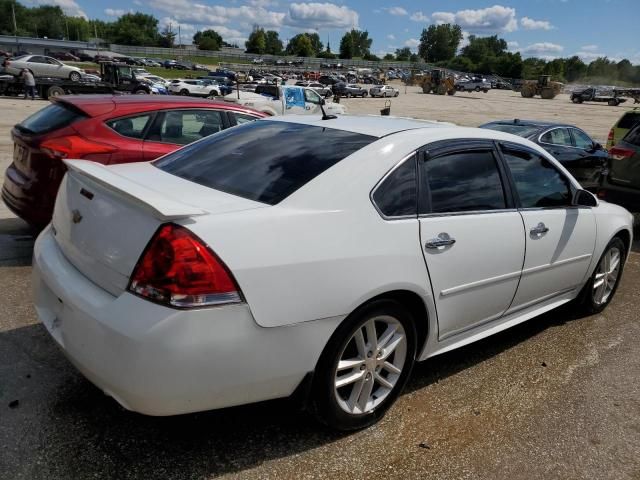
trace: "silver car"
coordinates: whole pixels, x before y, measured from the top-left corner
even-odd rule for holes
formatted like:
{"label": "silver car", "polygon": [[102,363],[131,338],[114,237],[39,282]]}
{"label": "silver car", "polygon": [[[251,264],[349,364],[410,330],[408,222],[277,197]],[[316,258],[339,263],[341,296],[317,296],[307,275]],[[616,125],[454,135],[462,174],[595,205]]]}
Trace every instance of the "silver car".
{"label": "silver car", "polygon": [[10,59],[6,69],[8,73],[18,75],[25,68],[31,71],[35,77],[51,77],[68,79],[72,81],[79,81],[82,77],[83,71],[79,68],[67,65],[51,57],[40,55],[25,55],[14,59]]}

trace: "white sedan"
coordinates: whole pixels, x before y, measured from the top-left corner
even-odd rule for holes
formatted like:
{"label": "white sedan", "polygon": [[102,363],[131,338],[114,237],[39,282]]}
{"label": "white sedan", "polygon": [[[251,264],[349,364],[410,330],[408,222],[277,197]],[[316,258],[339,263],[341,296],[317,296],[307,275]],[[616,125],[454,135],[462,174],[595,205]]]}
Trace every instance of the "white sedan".
{"label": "white sedan", "polygon": [[149,415],[174,415],[288,396],[298,389],[308,391],[320,419],[336,429],[360,429],[380,419],[402,390],[414,363],[489,336],[567,303],[587,314],[602,311],[614,297],[632,241],[632,216],[623,208],[597,200],[542,148],[527,140],[506,133],[385,117],[340,116],[332,119],[289,116],[248,123],[203,139],[153,162],[106,166],[83,160],[66,161],[68,172],[60,188],[51,225],[42,232],[35,245],[33,286],[36,310],[47,331],[73,364],[89,379],[126,408]]}
{"label": "white sedan", "polygon": [[202,97],[217,96],[221,95],[220,89],[217,85],[201,80],[195,80],[188,79],[184,80],[173,80],[169,83],[168,90],[172,93],[187,96],[198,96]]}
{"label": "white sedan", "polygon": [[5,68],[7,72],[12,74],[17,75],[25,68],[31,71],[34,76],[39,77],[48,77],[68,79],[72,81],[80,81],[83,74],[83,70],[77,67],[67,65],[54,58],[42,55],[27,55],[7,60],[9,64]]}
{"label": "white sedan", "polygon": [[369,90],[369,94],[373,97],[397,97],[400,93],[398,89],[393,87],[389,85],[381,85],[373,87]]}

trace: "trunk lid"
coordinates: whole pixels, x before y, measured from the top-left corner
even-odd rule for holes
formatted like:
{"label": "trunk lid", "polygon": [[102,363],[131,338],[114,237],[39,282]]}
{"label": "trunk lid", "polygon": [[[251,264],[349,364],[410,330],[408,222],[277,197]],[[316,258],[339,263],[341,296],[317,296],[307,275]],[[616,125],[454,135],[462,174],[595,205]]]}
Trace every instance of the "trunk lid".
{"label": "trunk lid", "polygon": [[125,290],[132,272],[144,249],[160,225],[173,220],[192,218],[205,215],[223,214],[247,209],[265,207],[263,204],[207,188],[162,171],[148,163],[123,164],[110,167],[88,161],[74,160],[65,162],[69,170],[60,187],[52,220],[54,234],[58,245],[67,259],[89,279],[112,294],[117,296]]}

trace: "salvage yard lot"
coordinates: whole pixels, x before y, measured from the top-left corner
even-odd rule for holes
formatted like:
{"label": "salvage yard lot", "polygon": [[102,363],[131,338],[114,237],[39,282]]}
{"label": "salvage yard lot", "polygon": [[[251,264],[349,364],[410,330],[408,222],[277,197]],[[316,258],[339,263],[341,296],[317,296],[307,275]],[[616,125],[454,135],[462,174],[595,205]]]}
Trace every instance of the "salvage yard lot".
{"label": "salvage yard lot", "polygon": [[[462,349],[418,364],[404,394],[380,424],[351,436],[329,433],[286,400],[172,418],[151,418],[127,412],[89,383],[67,362],[37,320],[30,300],[31,249],[33,240],[27,227],[0,205],[0,414],[0,478],[113,478],[194,479],[224,476],[231,478],[344,478],[528,479],[540,478],[640,479],[640,286],[640,253],[631,254],[619,291],[610,307],[599,315],[577,320],[564,308]],[[424,95],[415,87],[398,86],[402,94],[392,100],[392,115],[447,121],[470,127],[503,118],[541,119],[576,124],[604,144],[610,127],[626,108],[595,104],[574,105],[562,94],[554,100],[524,99],[517,93],[504,90],[448,96]],[[3,173],[11,158],[10,127],[47,103],[0,98],[0,169]],[[379,114],[385,99],[341,99],[351,113]]]}

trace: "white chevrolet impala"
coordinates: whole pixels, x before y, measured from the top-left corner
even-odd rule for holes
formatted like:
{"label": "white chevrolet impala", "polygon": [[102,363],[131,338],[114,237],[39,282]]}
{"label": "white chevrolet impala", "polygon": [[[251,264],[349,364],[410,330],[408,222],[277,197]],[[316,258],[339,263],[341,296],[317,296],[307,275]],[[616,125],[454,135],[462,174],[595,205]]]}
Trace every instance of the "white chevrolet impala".
{"label": "white chevrolet impala", "polygon": [[415,362],[463,346],[569,302],[586,314],[601,311],[614,297],[632,241],[632,217],[625,209],[599,201],[583,189],[560,164],[534,143],[505,133],[385,117],[342,117],[334,119],[290,116],[248,123],[206,138],[152,162],[105,166],[86,161],[70,161],[57,200],[53,221],[37,239],[34,256],[34,296],[38,316],[69,360],[89,379],[126,408],[151,415],[174,415],[288,396],[303,387],[320,418],[334,428],[348,430],[368,426],[380,418],[401,392]]}

